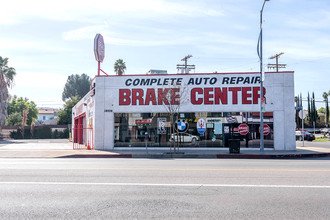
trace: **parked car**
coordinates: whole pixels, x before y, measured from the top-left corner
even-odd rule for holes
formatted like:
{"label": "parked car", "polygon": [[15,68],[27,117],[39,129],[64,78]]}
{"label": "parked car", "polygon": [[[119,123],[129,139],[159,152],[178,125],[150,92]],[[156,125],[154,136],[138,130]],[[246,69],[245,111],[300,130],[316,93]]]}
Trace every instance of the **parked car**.
{"label": "parked car", "polygon": [[[296,140],[298,140],[302,141],[303,139],[308,141],[312,141],[316,139],[315,138],[314,134],[311,133],[307,131],[296,131]],[[303,137],[302,138],[302,133],[305,136]]]}
{"label": "parked car", "polygon": [[323,128],[322,130],[321,128],[321,133],[325,135],[329,134],[330,132],[330,128]]}
{"label": "parked car", "polygon": [[197,136],[186,133],[180,133],[179,135],[175,134],[172,134],[171,139],[172,143],[175,139],[175,143],[179,138],[179,142],[181,138],[181,143],[189,143],[196,144],[199,139],[199,137]]}

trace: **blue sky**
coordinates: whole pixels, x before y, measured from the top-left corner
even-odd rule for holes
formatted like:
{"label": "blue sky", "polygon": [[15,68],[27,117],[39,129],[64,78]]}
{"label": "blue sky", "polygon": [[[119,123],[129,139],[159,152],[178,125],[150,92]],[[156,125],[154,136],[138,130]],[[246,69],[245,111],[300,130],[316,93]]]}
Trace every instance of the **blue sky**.
{"label": "blue sky", "polygon": [[[12,0],[3,2],[0,17],[0,56],[9,58],[9,65],[16,69],[17,73],[14,87],[9,91],[13,95],[22,96],[34,101],[40,106],[62,107],[61,95],[68,75],[85,73],[94,78],[97,72],[97,65],[93,52],[93,41],[96,33],[101,33],[105,41],[105,59],[101,67],[107,74],[114,74],[113,67],[115,60],[122,59],[126,62],[127,69],[126,74],[144,74],[150,69],[163,69],[171,73],[177,73],[176,66],[184,56],[192,53],[193,57],[187,63],[196,65],[196,73],[219,72],[236,72],[259,71],[259,60],[256,52],[256,48],[259,31],[259,16],[263,0],[205,0],[169,1],[165,0],[77,1],[46,1],[40,0],[20,1]],[[264,26],[263,36],[264,64],[275,62],[267,58],[284,51],[279,63],[287,64],[286,70],[295,70],[295,94],[302,93],[305,98],[308,91],[314,91],[317,100],[323,100],[322,93],[330,90],[330,0],[272,0],[266,3],[263,14]],[[325,106],[322,102],[317,107]]]}

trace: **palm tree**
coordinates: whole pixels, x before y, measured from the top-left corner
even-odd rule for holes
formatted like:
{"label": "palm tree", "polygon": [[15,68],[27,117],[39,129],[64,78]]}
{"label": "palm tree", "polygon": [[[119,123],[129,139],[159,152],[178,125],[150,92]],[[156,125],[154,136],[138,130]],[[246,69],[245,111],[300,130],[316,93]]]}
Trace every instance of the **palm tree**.
{"label": "palm tree", "polygon": [[117,59],[114,65],[114,71],[115,71],[117,75],[123,75],[126,69],[126,66],[122,59],[118,59],[118,61]]}
{"label": "palm tree", "polygon": [[9,87],[10,89],[13,84],[14,77],[16,74],[16,72],[14,68],[10,67],[7,66],[8,62],[8,58],[4,58],[4,60],[0,55],[0,133],[1,131],[1,127],[6,124],[5,123],[7,115],[7,103],[9,98],[9,94],[8,89]]}

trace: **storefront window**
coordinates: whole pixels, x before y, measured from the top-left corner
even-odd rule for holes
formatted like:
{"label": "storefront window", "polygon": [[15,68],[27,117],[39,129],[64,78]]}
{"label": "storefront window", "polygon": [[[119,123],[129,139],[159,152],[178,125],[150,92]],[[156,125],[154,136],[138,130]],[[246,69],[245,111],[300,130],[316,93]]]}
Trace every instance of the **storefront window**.
{"label": "storefront window", "polygon": [[[181,148],[192,147],[204,148],[209,147],[228,147],[228,139],[239,139],[241,144],[241,148],[259,148],[260,142],[260,116],[259,112],[199,112],[197,113],[180,113],[174,115],[173,123],[170,122],[170,115],[167,113],[115,113],[115,122],[114,137],[115,147],[145,147],[147,141],[149,148],[156,147],[170,147],[170,143],[177,145]],[[264,136],[264,144],[265,148],[274,148],[273,133],[273,112],[264,112],[264,124],[269,127],[269,133]],[[202,118],[206,122],[205,129],[197,129],[197,121]],[[247,124],[249,133],[245,134],[240,130],[240,124]],[[171,134],[170,128],[172,125],[175,132]]]}

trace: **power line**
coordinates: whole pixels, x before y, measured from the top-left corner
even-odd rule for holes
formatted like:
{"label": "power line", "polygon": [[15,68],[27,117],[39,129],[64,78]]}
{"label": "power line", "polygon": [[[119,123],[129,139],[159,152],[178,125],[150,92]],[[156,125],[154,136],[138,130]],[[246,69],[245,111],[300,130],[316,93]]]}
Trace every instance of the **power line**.
{"label": "power line", "polygon": [[187,64],[187,60],[192,57],[192,55],[188,55],[186,56],[180,60],[185,62],[185,64],[177,64],[177,68],[178,72],[179,73],[181,69],[181,73],[189,74],[190,70],[195,70],[195,65],[189,65]]}
{"label": "power line", "polygon": [[280,53],[273,56],[269,57],[269,59],[276,59],[276,64],[269,64],[267,65],[268,69],[276,69],[276,72],[280,71],[279,70],[279,68],[286,68],[286,65],[288,64],[279,64],[278,62],[278,58],[285,53],[283,52]]}

